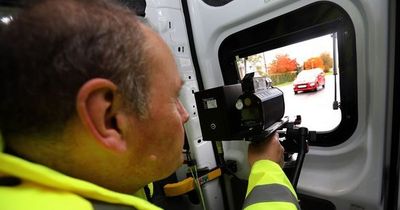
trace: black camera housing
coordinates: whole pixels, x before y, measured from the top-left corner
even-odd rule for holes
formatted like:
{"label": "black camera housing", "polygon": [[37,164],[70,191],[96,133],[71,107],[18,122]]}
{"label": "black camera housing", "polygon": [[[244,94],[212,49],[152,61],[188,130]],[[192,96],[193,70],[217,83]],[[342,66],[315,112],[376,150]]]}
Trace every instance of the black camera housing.
{"label": "black camera housing", "polygon": [[217,87],[195,93],[196,102],[200,120],[200,124],[203,136],[203,140],[210,141],[225,141],[238,140],[257,141],[265,138],[270,132],[268,128],[282,119],[285,110],[283,92],[277,88],[271,87],[267,80],[263,77],[254,78],[254,73],[250,73],[245,76],[241,84]]}
{"label": "black camera housing", "polygon": [[241,84],[234,84],[236,85],[222,86],[198,92],[195,93],[195,97],[200,120],[200,124],[203,136],[203,140],[212,141],[243,140],[235,134],[240,130],[240,112],[235,107],[236,100],[242,93]]}
{"label": "black camera housing", "polygon": [[195,93],[195,97],[199,115],[201,128],[203,136],[203,140],[210,141],[222,141],[243,140],[252,142],[254,144],[264,141],[273,132],[280,130],[279,137],[286,139],[280,142],[285,149],[286,154],[299,153],[293,165],[293,160],[288,162],[285,172],[290,178],[292,184],[296,189],[305,155],[308,151],[308,141],[316,141],[316,131],[309,131],[304,127],[298,127],[297,125],[301,124],[301,116],[297,116],[294,121],[289,121],[289,117],[283,117],[285,110],[284,98],[283,93],[280,89],[272,87],[272,82],[265,77],[254,77],[254,73],[245,74],[241,84],[217,87]]}

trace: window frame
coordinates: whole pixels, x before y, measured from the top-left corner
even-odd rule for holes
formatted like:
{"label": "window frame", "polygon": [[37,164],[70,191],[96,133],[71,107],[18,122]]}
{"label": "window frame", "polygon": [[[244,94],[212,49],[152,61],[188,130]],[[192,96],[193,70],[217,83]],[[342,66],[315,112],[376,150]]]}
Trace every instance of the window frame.
{"label": "window frame", "polygon": [[218,51],[218,56],[225,85],[229,85],[239,83],[240,79],[239,73],[236,68],[235,56],[243,57],[274,49],[307,40],[332,33],[337,33],[339,81],[340,97],[340,106],[342,119],[338,126],[329,131],[321,131],[317,132],[317,140],[308,144],[315,146],[334,146],[344,142],[352,135],[356,128],[358,121],[357,76],[356,42],[354,26],[349,15],[341,7],[334,3],[323,1],[311,4],[272,19],[234,33],[224,39],[221,44]]}

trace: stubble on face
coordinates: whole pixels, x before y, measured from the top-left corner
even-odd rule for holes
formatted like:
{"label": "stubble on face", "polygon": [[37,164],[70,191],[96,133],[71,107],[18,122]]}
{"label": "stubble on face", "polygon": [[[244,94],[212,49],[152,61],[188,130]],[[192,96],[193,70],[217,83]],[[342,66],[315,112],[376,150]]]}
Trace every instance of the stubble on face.
{"label": "stubble on face", "polygon": [[174,172],[183,163],[183,156],[182,152],[184,140],[184,135],[183,124],[179,110],[177,108],[178,96],[182,83],[175,62],[174,58],[169,48],[159,36],[146,26],[142,27],[147,38],[145,43],[147,56],[148,70],[150,89],[148,105],[148,116],[144,119],[135,122],[136,127],[135,131],[139,132],[134,140],[136,157],[142,160],[143,175],[147,175],[147,177],[152,177],[152,181],[164,178]]}

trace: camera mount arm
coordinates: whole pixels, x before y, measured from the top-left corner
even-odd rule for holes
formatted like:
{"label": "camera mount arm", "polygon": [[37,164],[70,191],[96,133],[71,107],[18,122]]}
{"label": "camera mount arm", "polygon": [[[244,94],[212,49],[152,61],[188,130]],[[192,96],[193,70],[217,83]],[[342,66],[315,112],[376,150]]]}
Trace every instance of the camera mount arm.
{"label": "camera mount arm", "polygon": [[295,161],[289,162],[285,165],[284,169],[290,180],[294,188],[296,189],[305,157],[309,150],[308,145],[308,141],[315,141],[316,137],[316,131],[310,131],[305,127],[298,127],[295,125],[300,124],[301,120],[300,116],[298,116],[294,122],[289,122],[283,126],[287,129],[286,130],[278,131],[280,137],[284,137],[286,139],[280,143],[285,149],[285,154],[292,154],[297,153],[297,157]]}

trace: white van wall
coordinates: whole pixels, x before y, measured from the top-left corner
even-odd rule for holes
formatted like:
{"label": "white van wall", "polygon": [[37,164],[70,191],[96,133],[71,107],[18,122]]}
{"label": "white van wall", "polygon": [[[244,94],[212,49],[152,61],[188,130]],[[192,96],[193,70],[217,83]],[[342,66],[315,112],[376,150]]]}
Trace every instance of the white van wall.
{"label": "white van wall", "polygon": [[[312,196],[324,198],[333,202],[338,209],[381,209],[381,196],[385,134],[386,82],[387,72],[388,8],[388,1],[360,0],[338,0],[333,2],[342,7],[349,15],[354,23],[356,38],[358,94],[358,126],[353,135],[343,144],[333,147],[312,147],[306,157],[298,187],[300,192]],[[291,0],[269,1],[256,1],[236,0],[221,7],[211,7],[200,1],[188,1],[195,45],[203,81],[205,88],[209,88],[223,85],[222,77],[218,59],[218,50],[221,43],[228,35],[289,12],[314,2],[310,0],[296,1]],[[246,156],[246,145],[237,143],[225,142],[224,146],[227,159],[235,159],[240,163],[244,161],[240,159]]]}
{"label": "white van wall", "polygon": [[[364,0],[337,0],[332,2],[339,5],[349,14],[354,25],[356,37],[357,66],[358,122],[357,128],[351,137],[342,144],[332,147],[311,147],[306,157],[298,187],[300,192],[309,195],[326,199],[333,202],[337,209],[382,209],[382,188],[384,153],[384,145],[387,137],[385,131],[387,99],[386,88],[388,72],[387,66],[388,38],[388,1]],[[231,34],[310,4],[317,1],[309,0],[236,0],[220,7],[210,7],[200,0],[188,0],[188,4],[194,41],[202,79],[205,89],[224,85],[218,59],[218,50],[222,41]],[[177,0],[147,0],[146,17],[155,28],[169,44],[175,55],[180,72],[186,83],[182,91],[181,98],[186,108],[190,113],[190,119],[186,127],[190,147],[200,167],[207,167],[212,168],[216,166],[211,144],[202,140],[193,94],[198,88],[184,20],[181,2]],[[248,173],[247,158],[247,143],[235,142],[224,142],[225,158],[237,161],[239,170],[237,176],[246,177]],[[204,186],[208,209],[223,209],[220,187],[217,181]]]}
{"label": "white van wall", "polygon": [[[217,167],[212,146],[210,142],[203,141],[198,117],[196,104],[193,93],[199,90],[193,63],[191,56],[190,49],[186,27],[180,0],[147,0],[146,16],[145,17],[150,24],[162,37],[167,43],[174,54],[178,69],[182,78],[185,82],[180,94],[180,99],[190,115],[189,121],[185,124],[185,129],[190,148],[192,154],[192,158],[196,160],[198,169],[205,168],[212,169]],[[223,201],[221,187],[217,179],[203,186],[203,194],[205,198],[207,209],[223,209]],[[185,168],[183,168],[181,173],[176,174],[183,179],[186,174]],[[201,209],[201,206],[194,205],[192,209]]]}

